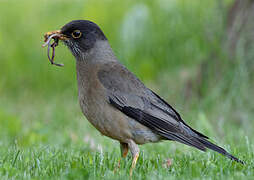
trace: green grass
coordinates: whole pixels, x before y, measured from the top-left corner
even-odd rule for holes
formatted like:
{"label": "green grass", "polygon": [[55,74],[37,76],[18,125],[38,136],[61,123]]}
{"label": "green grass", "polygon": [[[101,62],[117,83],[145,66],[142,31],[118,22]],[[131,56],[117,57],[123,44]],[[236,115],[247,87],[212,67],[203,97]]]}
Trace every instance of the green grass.
{"label": "green grass", "polygon": [[[3,152],[1,150],[1,155],[4,154],[4,158],[1,162],[1,177],[6,179],[11,178],[22,179],[88,179],[86,178],[94,179],[98,178],[113,179],[128,179],[129,169],[131,162],[130,156],[121,161],[121,166],[118,170],[117,166],[119,158],[119,152],[115,149],[109,152],[91,152],[91,149],[79,147],[60,147],[56,148],[50,147],[40,147],[24,150],[14,146]],[[180,179],[191,179],[189,178],[202,179],[210,178],[215,179],[229,179],[233,178],[242,179],[247,179],[253,177],[253,167],[249,166],[253,164],[253,160],[247,161],[247,165],[243,166],[225,159],[212,153],[205,154],[201,154],[197,156],[197,152],[184,153],[178,150],[174,152],[173,158],[169,153],[159,155],[153,152],[142,151],[137,166],[133,175],[133,179]],[[173,163],[170,167],[166,167],[163,165],[168,158],[173,159]],[[248,156],[253,159],[253,153]]]}
{"label": "green grass", "polygon": [[[120,157],[119,143],[103,136],[91,126],[81,112],[77,98],[77,88],[75,70],[75,61],[68,49],[61,45],[56,50],[56,60],[65,64],[64,68],[52,67],[47,60],[46,49],[42,49],[43,33],[52,30],[58,29],[63,25],[73,19],[90,19],[99,24],[108,38],[118,58],[151,88],[163,97],[181,113],[184,120],[194,128],[209,136],[213,142],[225,148],[231,153],[247,163],[244,166],[229,160],[221,155],[211,151],[205,153],[178,143],[168,141],[140,146],[141,154],[133,175],[133,179],[252,179],[254,175],[253,151],[254,147],[254,100],[254,80],[248,67],[240,53],[233,62],[229,63],[227,56],[223,49],[221,42],[224,36],[226,7],[230,4],[230,0],[224,3],[221,10],[217,1],[210,0],[206,1],[200,0],[159,1],[91,1],[38,1],[26,0],[21,3],[14,1],[0,1],[0,135],[0,179],[129,179],[129,171],[131,164],[131,159],[130,155],[122,161],[120,169],[114,171]],[[201,87],[202,96],[198,97],[195,91],[189,99],[185,97],[187,81],[196,77],[200,64],[210,57],[211,52],[216,53],[216,58],[220,58],[219,65],[217,61],[210,61],[207,80]],[[172,166],[165,168],[165,163],[169,158],[172,162]],[[213,75],[213,70],[218,70],[218,74]]]}

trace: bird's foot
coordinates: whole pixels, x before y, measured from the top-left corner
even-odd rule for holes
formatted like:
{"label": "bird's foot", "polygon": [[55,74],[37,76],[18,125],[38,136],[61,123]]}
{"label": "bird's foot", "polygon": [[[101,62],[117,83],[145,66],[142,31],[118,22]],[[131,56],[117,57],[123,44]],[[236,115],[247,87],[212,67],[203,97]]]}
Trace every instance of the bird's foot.
{"label": "bird's foot", "polygon": [[139,153],[137,153],[134,157],[132,163],[132,165],[130,171],[130,177],[132,177],[133,171],[135,169],[136,165],[139,155]]}

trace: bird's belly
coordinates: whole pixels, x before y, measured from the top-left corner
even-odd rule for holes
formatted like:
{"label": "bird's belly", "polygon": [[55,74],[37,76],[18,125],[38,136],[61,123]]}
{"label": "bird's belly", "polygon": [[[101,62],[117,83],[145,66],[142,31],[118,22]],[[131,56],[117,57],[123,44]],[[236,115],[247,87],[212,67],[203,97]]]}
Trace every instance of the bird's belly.
{"label": "bird's belly", "polygon": [[128,139],[131,139],[138,144],[144,144],[150,142],[157,142],[161,139],[160,136],[154,133],[148,128],[144,126],[135,120],[127,116],[118,110],[111,106],[105,101],[96,99],[98,100],[91,102],[89,101],[80,101],[83,114],[85,115],[88,120],[101,134],[117,140],[121,142],[127,142]]}
{"label": "bird's belly", "polygon": [[[89,121],[95,128],[101,132],[101,134],[117,140],[121,142],[127,142],[128,139],[132,139],[135,143],[139,144],[143,144],[151,142],[157,142],[161,140],[160,136],[156,134],[148,128],[142,125],[138,122],[128,117],[121,112],[109,106],[104,106],[104,107],[99,113],[98,111],[94,114],[91,117],[91,111],[86,115],[85,113],[85,115]],[[100,107],[96,107],[99,108],[100,110]]]}

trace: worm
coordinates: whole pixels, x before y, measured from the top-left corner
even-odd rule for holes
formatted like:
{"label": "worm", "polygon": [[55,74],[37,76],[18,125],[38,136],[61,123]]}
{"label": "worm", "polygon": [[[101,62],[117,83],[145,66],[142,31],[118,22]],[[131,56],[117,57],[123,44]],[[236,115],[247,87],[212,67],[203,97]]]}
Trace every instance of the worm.
{"label": "worm", "polygon": [[[64,66],[64,64],[59,64],[54,62],[55,52],[55,48],[58,44],[59,38],[58,40],[59,35],[57,34],[53,34],[48,37],[45,38],[47,38],[45,43],[41,46],[44,47],[48,46],[48,48],[47,55],[49,60],[52,65],[60,66]],[[51,41],[52,38],[55,41],[52,44],[50,43]],[[52,47],[52,53],[50,57],[50,50]],[[55,37],[57,38],[54,38]]]}

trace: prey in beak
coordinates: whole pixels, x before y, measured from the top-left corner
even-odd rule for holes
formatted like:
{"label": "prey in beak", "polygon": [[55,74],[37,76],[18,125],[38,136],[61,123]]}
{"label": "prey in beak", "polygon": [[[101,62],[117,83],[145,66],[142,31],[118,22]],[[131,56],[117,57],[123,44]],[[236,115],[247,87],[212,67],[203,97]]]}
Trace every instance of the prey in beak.
{"label": "prey in beak", "polygon": [[[49,60],[52,65],[60,66],[64,66],[64,64],[59,64],[54,62],[55,52],[55,47],[59,45],[58,44],[59,40],[67,40],[68,38],[62,34],[60,30],[55,31],[49,32],[48,32],[44,34],[44,41],[45,43],[41,46],[44,47],[48,46],[48,50],[47,55]],[[50,50],[52,47],[52,53],[50,57]],[[53,38],[53,43],[51,43],[51,41]]]}

